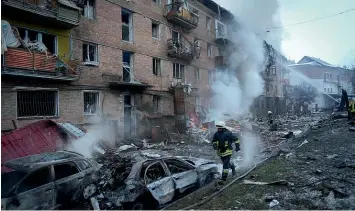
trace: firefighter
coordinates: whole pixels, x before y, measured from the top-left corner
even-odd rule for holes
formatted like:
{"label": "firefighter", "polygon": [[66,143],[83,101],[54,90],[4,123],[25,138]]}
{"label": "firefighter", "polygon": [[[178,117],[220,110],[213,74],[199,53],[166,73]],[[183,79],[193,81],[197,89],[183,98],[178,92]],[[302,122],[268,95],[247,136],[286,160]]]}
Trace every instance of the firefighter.
{"label": "firefighter", "polygon": [[272,113],[271,111],[268,111],[268,121],[269,125],[272,125],[273,124],[273,120]]}
{"label": "firefighter", "polygon": [[212,142],[213,146],[214,149],[217,150],[217,155],[220,156],[223,164],[223,168],[222,177],[218,184],[222,185],[226,181],[229,171],[229,169],[233,169],[232,170],[233,177],[236,173],[235,166],[231,161],[231,157],[233,153],[233,151],[232,144],[235,143],[235,150],[237,153],[240,149],[240,143],[238,137],[233,134],[233,133],[226,129],[225,123],[222,121],[218,121],[215,127],[219,130],[214,134]]}

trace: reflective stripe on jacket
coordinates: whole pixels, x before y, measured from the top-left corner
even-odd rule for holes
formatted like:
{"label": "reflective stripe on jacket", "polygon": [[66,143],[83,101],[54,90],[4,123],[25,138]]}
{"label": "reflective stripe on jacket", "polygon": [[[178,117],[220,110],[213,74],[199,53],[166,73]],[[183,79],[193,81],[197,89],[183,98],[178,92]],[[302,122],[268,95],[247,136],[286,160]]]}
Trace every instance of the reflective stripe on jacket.
{"label": "reflective stripe on jacket", "polygon": [[226,157],[224,156],[232,155],[233,151],[232,144],[234,143],[237,145],[239,145],[239,139],[231,132],[226,129],[222,130],[224,131],[218,132],[218,131],[214,134],[212,142],[213,144],[214,149],[217,150],[217,155],[221,157]]}

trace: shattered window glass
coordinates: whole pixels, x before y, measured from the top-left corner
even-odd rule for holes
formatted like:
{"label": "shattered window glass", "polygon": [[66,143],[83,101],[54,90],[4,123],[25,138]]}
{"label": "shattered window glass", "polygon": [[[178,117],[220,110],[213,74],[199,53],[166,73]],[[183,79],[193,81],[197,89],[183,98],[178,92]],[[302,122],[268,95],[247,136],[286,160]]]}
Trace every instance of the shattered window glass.
{"label": "shattered window glass", "polygon": [[58,180],[62,179],[63,178],[68,177],[75,174],[79,173],[79,171],[73,162],[71,162],[69,163],[56,165],[54,166],[55,174],[55,179]]}
{"label": "shattered window glass", "polygon": [[85,170],[91,167],[91,163],[90,165],[87,161],[83,160],[78,160],[80,161],[76,161],[76,163],[79,167],[81,170]]}
{"label": "shattered window glass", "polygon": [[171,173],[171,174],[175,174],[191,170],[194,168],[181,161],[172,159],[169,159],[164,161],[168,167],[168,168]]}
{"label": "shattered window glass", "polygon": [[98,61],[97,50],[97,45],[93,44],[83,44],[83,61],[86,62],[96,62]]}
{"label": "shattered window glass", "polygon": [[145,178],[146,184],[149,184],[156,181],[161,179],[167,176],[161,163],[157,162],[148,167],[145,172]]}
{"label": "shattered window glass", "polygon": [[30,175],[23,181],[21,183],[18,187],[17,192],[18,193],[22,193],[31,190],[49,183],[52,181],[51,176],[50,169],[49,167],[45,167],[36,171]]}

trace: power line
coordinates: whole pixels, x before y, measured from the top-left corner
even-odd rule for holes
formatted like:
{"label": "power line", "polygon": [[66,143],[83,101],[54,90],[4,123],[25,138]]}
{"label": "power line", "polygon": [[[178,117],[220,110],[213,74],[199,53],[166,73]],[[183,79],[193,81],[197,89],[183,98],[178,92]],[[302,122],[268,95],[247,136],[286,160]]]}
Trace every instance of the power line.
{"label": "power line", "polygon": [[299,25],[311,22],[317,21],[323,19],[329,18],[347,13],[355,10],[355,8],[353,8],[351,9],[337,13],[332,15],[320,17],[318,18],[305,21],[292,24],[287,25],[279,26],[274,27],[266,28],[267,30],[272,29],[284,28],[292,26]]}

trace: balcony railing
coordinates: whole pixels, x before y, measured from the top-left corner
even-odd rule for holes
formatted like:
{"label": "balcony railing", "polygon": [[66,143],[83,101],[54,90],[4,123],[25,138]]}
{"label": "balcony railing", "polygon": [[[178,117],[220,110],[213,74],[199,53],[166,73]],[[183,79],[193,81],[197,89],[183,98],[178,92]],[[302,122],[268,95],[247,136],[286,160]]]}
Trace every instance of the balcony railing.
{"label": "balcony railing", "polygon": [[168,56],[178,59],[186,61],[192,61],[194,57],[192,46],[186,41],[185,41],[178,39],[176,39],[172,38],[168,40],[167,43]]}
{"label": "balcony railing", "polygon": [[2,4],[9,7],[20,10],[37,15],[48,18],[51,20],[66,26],[69,27],[73,27],[78,26],[81,14],[81,8],[77,7],[74,3],[68,0],[55,0],[51,1],[47,0],[42,1],[36,0],[2,0]]}
{"label": "balcony railing", "polygon": [[187,9],[183,8],[181,0],[179,1],[175,1],[174,3],[166,5],[166,13],[165,15],[168,21],[187,29],[192,29],[196,28],[199,22],[199,16],[196,14],[192,12]]}
{"label": "balcony railing", "polygon": [[28,50],[17,48],[8,48],[4,55],[1,73],[2,75],[15,76],[38,78],[57,80],[68,81],[72,81],[78,79],[78,75],[75,71],[76,67],[71,66],[65,63],[59,59],[48,54],[43,53],[39,52],[32,52]]}

